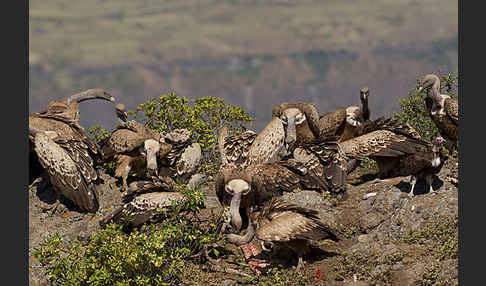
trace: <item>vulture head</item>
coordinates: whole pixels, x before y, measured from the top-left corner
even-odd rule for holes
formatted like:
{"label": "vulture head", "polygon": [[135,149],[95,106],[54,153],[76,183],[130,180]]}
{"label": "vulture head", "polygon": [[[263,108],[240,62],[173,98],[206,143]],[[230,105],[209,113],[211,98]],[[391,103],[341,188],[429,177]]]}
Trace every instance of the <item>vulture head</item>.
{"label": "vulture head", "polygon": [[100,99],[112,102],[115,102],[115,98],[110,94],[103,89],[101,88],[97,88],[93,89],[89,89],[83,92],[68,97],[67,102],[68,106],[71,102],[75,102],[79,103],[86,100],[95,99]]}
{"label": "vulture head", "polygon": [[368,87],[364,87],[360,89],[360,100],[363,102],[367,102],[369,94],[369,89]]}
{"label": "vulture head", "polygon": [[240,209],[241,197],[248,194],[251,190],[251,185],[248,181],[241,179],[232,179],[225,184],[225,192],[232,196],[230,204],[230,209],[231,223],[235,227],[238,232],[242,226],[242,219],[239,211]]}
{"label": "vulture head", "polygon": [[147,165],[147,170],[149,174],[149,176],[156,175],[158,174],[157,165],[157,155],[160,149],[160,143],[156,140],[152,139],[149,139],[145,140],[144,144],[141,148],[140,153],[146,157]]}
{"label": "vulture head", "polygon": [[273,106],[272,115],[275,117],[279,117],[282,121],[285,127],[285,146],[287,150],[296,142],[299,140],[307,140],[311,141],[319,136],[319,129],[318,125],[319,115],[315,105],[308,103],[281,103],[283,104]]}
{"label": "vulture head", "polygon": [[435,89],[439,90],[440,88],[440,78],[433,74],[428,74],[422,79],[421,84],[418,90],[418,92],[422,92],[422,91],[433,87]]}
{"label": "vulture head", "polygon": [[440,136],[436,138],[433,143],[434,143],[433,146],[432,151],[435,153],[439,153],[440,151],[440,146],[445,142],[447,141],[442,137],[441,138]]}
{"label": "vulture head", "polygon": [[123,122],[126,122],[128,119],[128,115],[126,111],[126,108],[124,104],[123,104],[120,103],[115,105],[115,109],[117,117]]}

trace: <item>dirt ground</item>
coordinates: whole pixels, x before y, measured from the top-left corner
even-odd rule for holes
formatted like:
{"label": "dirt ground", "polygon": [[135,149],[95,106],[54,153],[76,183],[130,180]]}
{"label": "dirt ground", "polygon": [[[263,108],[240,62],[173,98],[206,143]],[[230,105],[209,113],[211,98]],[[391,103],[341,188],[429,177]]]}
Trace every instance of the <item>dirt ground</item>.
{"label": "dirt ground", "polygon": [[[458,285],[458,257],[441,256],[446,250],[441,239],[446,239],[439,224],[448,221],[457,222],[458,210],[458,189],[446,179],[451,172],[457,174],[457,159],[449,158],[433,184],[436,194],[428,193],[424,182],[418,181],[413,199],[408,197],[410,187],[408,176],[384,180],[372,179],[367,181],[362,179],[367,177],[360,168],[350,175],[347,194],[342,198],[335,198],[312,191],[307,191],[285,194],[283,197],[300,205],[319,210],[321,219],[330,225],[339,236],[340,242],[321,241],[319,245],[320,250],[304,258],[305,263],[304,274],[315,277],[318,270],[323,274],[315,280],[314,285]],[[103,183],[99,185],[101,206],[96,214],[87,214],[79,213],[67,203],[59,205],[55,212],[51,213],[46,209],[54,204],[52,189],[39,193],[36,188],[29,189],[29,285],[48,285],[43,268],[33,256],[33,249],[39,246],[44,240],[57,232],[66,239],[86,240],[99,230],[99,220],[121,204],[119,185],[113,177],[102,174]],[[192,280],[192,285],[241,285],[244,279],[238,275],[206,271],[204,275]],[[206,194],[206,211],[221,211],[221,207],[215,195],[213,182],[208,182],[204,187]],[[252,275],[240,257],[230,257],[221,264],[230,265]],[[363,195],[375,192],[375,196],[364,199]],[[230,246],[236,254],[239,249]],[[296,264],[291,260],[288,267]],[[428,229],[427,235],[421,230]]]}

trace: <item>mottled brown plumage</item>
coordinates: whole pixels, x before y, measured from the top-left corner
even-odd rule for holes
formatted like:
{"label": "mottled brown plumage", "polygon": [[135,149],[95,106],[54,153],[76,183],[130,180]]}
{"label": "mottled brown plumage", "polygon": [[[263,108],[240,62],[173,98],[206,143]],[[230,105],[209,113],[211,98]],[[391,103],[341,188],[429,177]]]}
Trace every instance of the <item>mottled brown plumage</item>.
{"label": "mottled brown plumage", "polygon": [[300,269],[303,265],[302,255],[310,250],[311,242],[318,241],[325,239],[330,239],[334,241],[339,241],[337,237],[327,225],[322,222],[318,215],[318,211],[307,208],[303,208],[296,205],[277,198],[274,198],[269,201],[258,211],[253,212],[250,217],[250,220],[256,230],[254,239],[251,244],[261,246],[257,248],[266,251],[277,251],[283,247],[291,249],[296,255],[298,259],[298,264],[297,268]]}
{"label": "mottled brown plumage", "polygon": [[218,142],[221,159],[223,163],[235,163],[243,167],[254,164],[258,164],[268,162],[274,160],[279,150],[284,144],[285,133],[282,121],[278,118],[273,118],[259,134],[252,131],[248,130],[238,135],[228,136],[226,127],[223,127],[220,131]]}
{"label": "mottled brown plumage", "polygon": [[161,136],[161,141],[171,145],[170,151],[165,156],[159,156],[160,165],[159,174],[165,176],[169,176],[186,182],[198,169],[202,156],[202,150],[198,142],[192,142],[189,130],[185,129],[177,129],[170,132],[164,133]]}
{"label": "mottled brown plumage", "polygon": [[75,203],[83,211],[95,212],[99,207],[97,190],[94,183],[97,178],[97,174],[94,166],[93,161],[88,152],[88,147],[81,141],[71,138],[63,138],[62,135],[52,131],[45,131],[29,126],[33,146],[39,161],[43,168],[48,172],[49,178],[54,190]]}
{"label": "mottled brown plumage", "polygon": [[379,118],[362,126],[360,132],[360,136],[339,143],[341,152],[349,159],[354,159],[361,160],[367,157],[374,159],[378,164],[380,171],[380,177],[388,176],[392,169],[396,167],[402,157],[408,155],[424,151],[430,145],[422,140],[416,131],[409,124],[402,124],[391,118]]}
{"label": "mottled brown plumage", "polygon": [[[90,182],[94,182],[97,178],[96,172],[93,173],[91,166],[102,162],[102,154],[98,147],[88,136],[85,132],[83,127],[79,123],[79,103],[86,100],[95,99],[99,99],[114,102],[114,98],[102,89],[91,89],[84,92],[73,95],[63,100],[50,102],[44,111],[29,114],[29,127],[37,133],[48,132],[54,132],[58,141],[58,147],[65,148],[74,156],[73,160],[83,160],[74,162],[79,165],[81,175],[86,175],[87,189],[91,189]],[[34,132],[29,135],[30,152],[29,157],[29,171],[30,181],[41,175],[49,162],[45,162],[41,164],[38,154],[41,150],[39,145],[36,152],[34,146]],[[85,202],[81,208],[92,210],[98,207],[94,204]],[[50,182],[59,180],[50,175]],[[87,154],[79,157],[78,153]],[[64,184],[62,181],[58,184]]]}
{"label": "mottled brown plumage", "polygon": [[341,136],[344,130],[346,121],[346,108],[340,108],[326,113],[320,117],[314,104],[308,103],[290,103],[286,102],[279,105],[274,105],[272,112],[273,117],[277,117],[281,118],[285,125],[287,130],[286,139],[286,144],[292,144],[293,139],[297,145],[297,146],[302,143],[311,143],[320,141],[320,137]]}
{"label": "mottled brown plumage", "polygon": [[165,210],[170,208],[173,202],[183,202],[185,198],[183,194],[176,192],[151,192],[138,195],[131,200],[107,215],[99,222],[103,226],[111,222],[115,222],[122,225],[132,227],[136,227],[149,222],[157,222],[164,218]]}
{"label": "mottled brown plumage", "polygon": [[458,127],[459,123],[458,112],[458,104],[457,100],[452,98],[448,95],[444,94],[440,94],[440,80],[435,74],[430,74],[425,76],[419,89],[419,93],[423,90],[430,90],[430,95],[426,97],[426,108],[431,118],[439,130],[442,137],[447,140],[447,146],[449,150],[452,150],[455,145],[456,147],[458,140]]}

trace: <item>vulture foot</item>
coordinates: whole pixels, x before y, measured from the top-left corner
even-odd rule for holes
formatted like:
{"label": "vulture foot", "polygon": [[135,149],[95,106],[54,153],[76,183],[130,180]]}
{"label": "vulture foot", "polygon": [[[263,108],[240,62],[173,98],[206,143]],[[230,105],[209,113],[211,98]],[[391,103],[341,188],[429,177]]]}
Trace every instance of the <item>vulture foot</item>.
{"label": "vulture foot", "polygon": [[299,256],[298,261],[297,268],[296,266],[296,271],[299,271],[303,269],[305,263],[304,262],[302,256]]}

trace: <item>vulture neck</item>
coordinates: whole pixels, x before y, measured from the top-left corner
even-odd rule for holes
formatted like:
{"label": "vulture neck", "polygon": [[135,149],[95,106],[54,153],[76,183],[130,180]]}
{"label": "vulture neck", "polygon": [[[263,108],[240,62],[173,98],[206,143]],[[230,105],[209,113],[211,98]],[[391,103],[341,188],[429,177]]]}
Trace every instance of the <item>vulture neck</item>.
{"label": "vulture neck", "polygon": [[368,104],[368,100],[367,98],[363,100],[361,100],[361,116],[363,120],[364,121],[365,121],[369,120],[370,116],[370,112]]}
{"label": "vulture neck", "polygon": [[238,246],[249,243],[253,238],[255,234],[255,231],[253,223],[251,219],[249,217],[249,221],[247,231],[245,235],[241,236],[242,235],[232,234],[228,234],[227,237],[228,241]]}
{"label": "vulture neck", "polygon": [[442,107],[443,103],[443,99],[441,95],[440,94],[440,82],[438,81],[436,81],[432,86],[430,93],[430,96],[433,100],[436,106]]}
{"label": "vulture neck", "polygon": [[314,134],[311,129],[309,125],[307,120],[304,120],[304,122],[300,124],[295,126],[296,127],[296,131],[297,143],[311,143],[315,141],[318,137],[319,134]]}

